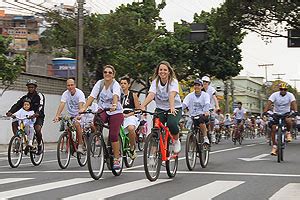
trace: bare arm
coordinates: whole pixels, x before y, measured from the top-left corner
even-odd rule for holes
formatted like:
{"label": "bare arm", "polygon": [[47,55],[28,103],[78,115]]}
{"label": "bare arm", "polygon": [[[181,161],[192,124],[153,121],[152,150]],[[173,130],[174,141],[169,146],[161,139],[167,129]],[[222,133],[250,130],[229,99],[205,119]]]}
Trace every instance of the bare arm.
{"label": "bare arm", "polygon": [[297,102],[296,101],[292,101],[291,104],[291,109],[296,112],[297,112]]}
{"label": "bare arm", "polygon": [[266,105],[265,106],[264,110],[262,111],[265,112],[266,112],[270,109],[273,102],[269,100],[268,100]]}
{"label": "bare arm", "polygon": [[142,110],[145,109],[146,106],[155,98],[155,94],[153,92],[149,92],[149,93],[144,101],[140,107]]}
{"label": "bare arm", "polygon": [[171,113],[175,113],[176,115],[175,110],[175,97],[177,94],[177,92],[173,91],[171,91],[169,97],[170,111]]}
{"label": "bare arm", "polygon": [[65,102],[60,102],[57,112],[54,119],[53,120],[54,122],[58,122],[59,121],[59,117],[61,114],[64,108],[65,104]]}
{"label": "bare arm", "polygon": [[215,102],[216,109],[219,109],[219,103],[217,98],[216,95],[213,95],[213,99]]}
{"label": "bare arm", "polygon": [[133,93],[134,103],[136,109],[139,109],[140,107],[139,99],[136,93]]}
{"label": "bare arm", "polygon": [[94,97],[90,96],[89,96],[85,104],[82,108],[81,110],[80,108],[80,112],[84,112],[88,107],[89,106],[91,105],[94,100]]}

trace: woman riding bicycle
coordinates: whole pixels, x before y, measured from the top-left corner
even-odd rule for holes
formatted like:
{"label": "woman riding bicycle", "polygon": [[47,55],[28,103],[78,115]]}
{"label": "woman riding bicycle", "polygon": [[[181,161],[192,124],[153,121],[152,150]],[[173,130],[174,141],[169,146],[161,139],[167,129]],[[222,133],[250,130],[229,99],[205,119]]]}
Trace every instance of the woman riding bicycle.
{"label": "woman riding bicycle", "polygon": [[[104,79],[100,80],[95,84],[89,97],[88,98],[86,103],[81,111],[82,112],[86,110],[90,106],[94,99],[98,99],[98,103],[100,115],[101,120],[105,123],[109,122],[109,136],[112,146],[114,156],[113,169],[120,169],[121,155],[119,155],[120,150],[119,137],[120,128],[122,123],[124,119],[122,106],[120,102],[121,92],[121,88],[118,82],[114,78],[116,73],[115,68],[111,65],[107,65],[103,67],[103,75]],[[110,111],[102,112],[100,112],[107,108],[110,108]]]}
{"label": "woman riding bicycle", "polygon": [[182,114],[182,109],[181,100],[179,94],[179,88],[178,81],[175,74],[173,69],[170,64],[166,61],[161,61],[157,66],[154,73],[151,86],[149,90],[149,93],[144,101],[141,106],[141,109],[144,110],[147,105],[154,99],[156,103],[156,112],[166,111],[172,113],[167,115],[161,114],[158,116],[161,122],[163,123],[167,122],[167,126],[169,129],[175,140],[174,145],[174,153],[179,153],[181,150],[181,145],[179,139],[179,129],[178,125]]}

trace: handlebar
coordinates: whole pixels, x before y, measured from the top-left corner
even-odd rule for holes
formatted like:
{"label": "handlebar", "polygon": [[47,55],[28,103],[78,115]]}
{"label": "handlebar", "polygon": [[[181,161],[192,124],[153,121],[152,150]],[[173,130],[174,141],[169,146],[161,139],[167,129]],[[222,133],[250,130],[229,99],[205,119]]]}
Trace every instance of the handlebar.
{"label": "handlebar", "polygon": [[101,114],[101,113],[106,111],[110,111],[110,108],[105,108],[99,112],[98,111],[94,112],[92,110],[88,110],[83,112],[79,112],[79,114],[92,114],[97,115]]}

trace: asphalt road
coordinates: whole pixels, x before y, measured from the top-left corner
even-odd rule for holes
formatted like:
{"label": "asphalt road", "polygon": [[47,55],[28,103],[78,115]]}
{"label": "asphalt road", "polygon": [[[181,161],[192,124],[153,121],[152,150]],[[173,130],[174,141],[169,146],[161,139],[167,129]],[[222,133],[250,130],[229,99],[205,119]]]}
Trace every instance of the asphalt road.
{"label": "asphalt road", "polygon": [[300,138],[288,144],[285,153],[285,161],[282,163],[277,163],[276,157],[269,156],[270,148],[263,138],[252,140],[245,140],[242,145],[235,145],[230,141],[222,140],[220,144],[212,146],[212,150],[207,168],[201,168],[198,160],[194,171],[189,171],[186,166],[184,154],[184,141],[182,144],[183,149],[181,153],[177,175],[174,179],[169,179],[163,166],[159,179],[155,182],[151,182],[146,179],[143,167],[141,152],[138,152],[138,158],[136,159],[133,167],[129,169],[124,169],[121,176],[116,177],[106,168],[101,180],[96,181],[91,178],[86,167],[79,167],[75,158],[73,158],[68,168],[62,171],[59,167],[56,158],[55,144],[46,145],[46,151],[43,162],[40,166],[34,167],[31,163],[29,157],[24,156],[20,166],[16,169],[10,168],[7,161],[7,154],[5,148],[0,146],[0,199],[27,199],[34,200],[41,199],[45,200],[60,199],[124,199],[128,200],[139,199],[171,199],[175,200],[184,199],[192,200],[197,199],[233,200],[236,199],[251,200],[270,199],[279,199],[300,200]]}

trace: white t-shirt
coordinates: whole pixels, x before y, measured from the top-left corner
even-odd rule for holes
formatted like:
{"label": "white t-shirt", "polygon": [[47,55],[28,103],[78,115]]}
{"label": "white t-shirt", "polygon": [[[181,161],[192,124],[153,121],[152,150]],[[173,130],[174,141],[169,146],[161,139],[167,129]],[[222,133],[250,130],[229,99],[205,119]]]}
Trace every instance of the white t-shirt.
{"label": "white t-shirt", "polygon": [[280,93],[280,91],[276,92],[274,92],[269,98],[270,101],[274,103],[274,112],[280,114],[284,114],[288,112],[290,112],[290,106],[292,101],[295,101],[295,98],[293,94],[289,92],[287,92],[285,96],[281,96]]}
{"label": "white t-shirt", "polygon": [[100,84],[101,80],[99,80],[94,86],[90,95],[92,97],[96,99],[97,99],[99,95],[98,104],[98,105],[100,109],[110,108],[112,107],[113,95],[117,95],[118,97],[118,101],[116,110],[112,112],[108,111],[107,112],[108,115],[111,115],[119,113],[123,113],[123,111],[122,106],[120,102],[121,92],[121,88],[118,82],[117,81],[113,81],[112,91],[111,90],[111,86],[109,86],[106,90],[106,87],[104,86],[101,92],[100,91]]}
{"label": "white t-shirt", "polygon": [[77,116],[79,111],[79,103],[85,103],[85,96],[83,92],[80,89],[76,88],[75,87],[76,91],[74,95],[71,95],[71,92],[67,90],[64,92],[61,98],[61,102],[63,102],[67,104],[67,111],[70,116],[73,117]]}
{"label": "white t-shirt", "polygon": [[[179,87],[178,82],[177,80],[173,80],[168,86],[168,83],[163,86],[161,84],[159,80],[158,85],[158,87],[157,88],[156,81],[158,79],[155,79],[152,83],[150,88],[149,91],[155,94],[155,100],[157,108],[164,110],[169,110],[170,108],[169,101],[169,97],[170,93],[175,91],[177,93],[175,97],[175,108],[181,108],[181,100],[179,94]],[[168,87],[168,91],[167,92],[167,87]]]}
{"label": "white t-shirt", "polygon": [[244,116],[246,112],[246,109],[242,108],[241,109],[237,108],[235,108],[234,113],[237,113],[235,115],[235,119],[244,119]]}
{"label": "white t-shirt", "polygon": [[210,97],[210,109],[214,109],[215,107],[215,103],[216,105],[214,98],[213,97],[216,93],[216,92],[215,88],[210,85],[209,85],[207,90],[206,93],[208,93]]}
{"label": "white t-shirt", "polygon": [[201,90],[201,94],[198,98],[195,94],[195,92],[190,93],[184,98],[183,103],[189,110],[189,115],[192,116],[196,116],[200,114],[204,114],[204,113],[209,111],[210,99],[209,95],[206,92],[202,91]]}
{"label": "white t-shirt", "polygon": [[[26,117],[32,116],[34,113],[34,111],[27,111],[22,108],[15,113],[13,114],[19,119],[23,119],[23,122],[25,126],[28,126],[33,127],[34,124],[36,120],[35,118],[31,119],[27,119]],[[19,125],[21,122],[21,120],[19,120]]]}

